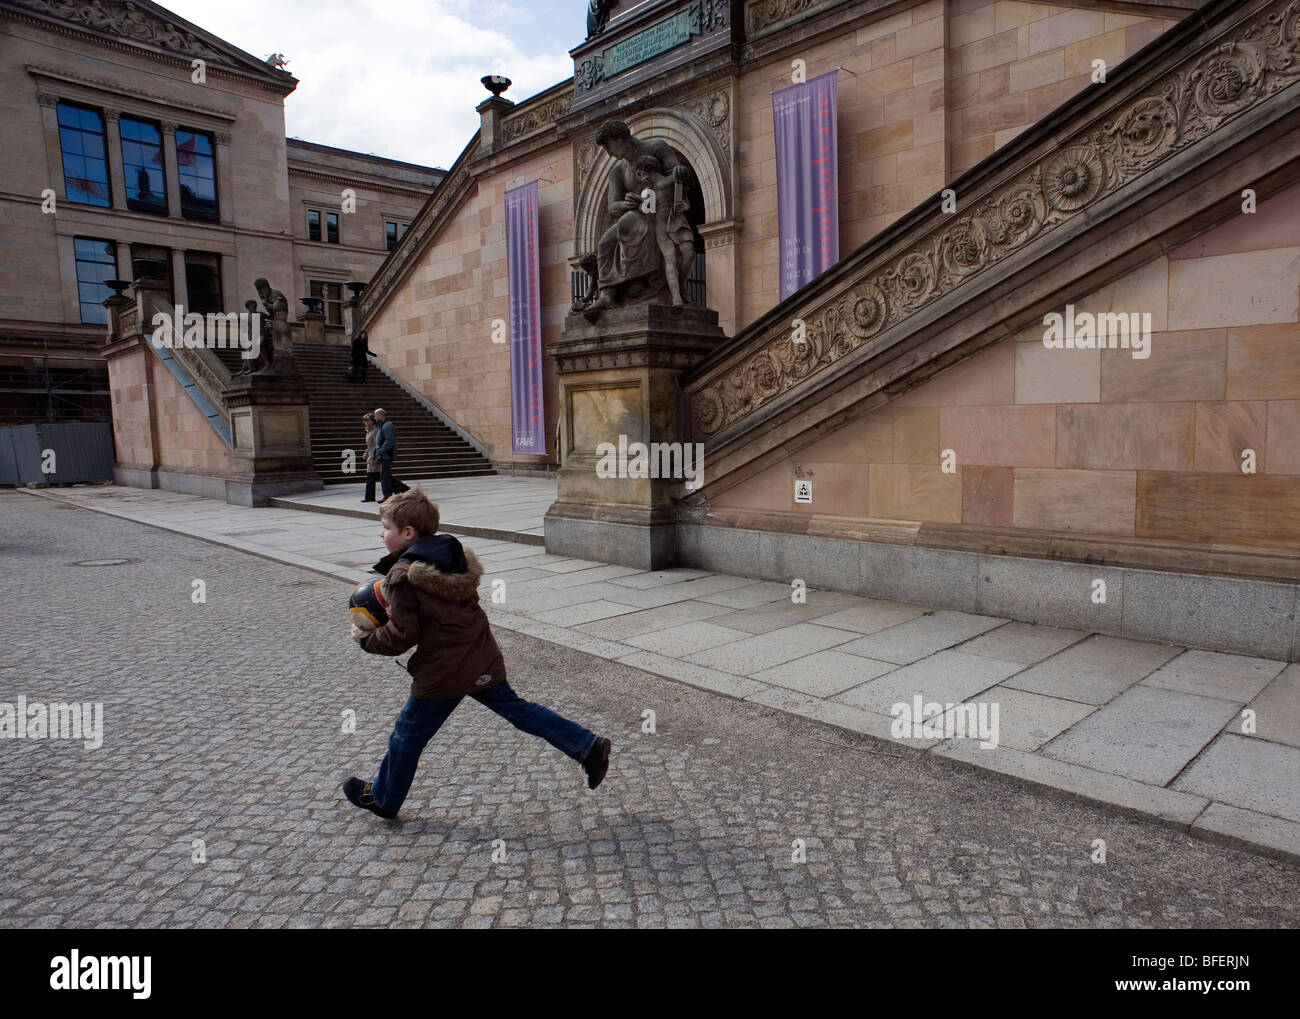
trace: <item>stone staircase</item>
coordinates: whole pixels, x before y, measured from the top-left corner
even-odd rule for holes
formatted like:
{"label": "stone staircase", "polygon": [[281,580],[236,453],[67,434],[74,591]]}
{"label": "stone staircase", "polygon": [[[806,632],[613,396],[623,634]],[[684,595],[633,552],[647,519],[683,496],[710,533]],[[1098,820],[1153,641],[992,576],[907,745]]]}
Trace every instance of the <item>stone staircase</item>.
{"label": "stone staircase", "polygon": [[[346,346],[296,342],[293,353],[310,401],[311,448],[314,466],[325,485],[364,481],[365,434],[361,415],[382,405],[397,428],[397,456],[393,473],[404,480],[489,475],[495,473],[486,458],[376,367],[372,358],[365,383],[356,386],[345,378],[350,352]],[[217,351],[223,362],[235,373],[242,367],[238,349]],[[342,470],[344,449],[356,450],[356,473],[347,474]]]}

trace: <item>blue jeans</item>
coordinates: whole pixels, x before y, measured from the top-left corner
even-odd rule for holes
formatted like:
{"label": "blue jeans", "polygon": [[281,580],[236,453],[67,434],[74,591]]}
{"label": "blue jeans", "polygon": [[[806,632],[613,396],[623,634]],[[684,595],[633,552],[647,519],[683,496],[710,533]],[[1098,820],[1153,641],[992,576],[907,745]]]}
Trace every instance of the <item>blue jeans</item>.
{"label": "blue jeans", "polygon": [[[388,810],[398,810],[409,793],[422,751],[463,698],[437,699],[417,699],[410,696],[398,717],[372,790],[376,804]],[[596,734],[539,704],[523,700],[504,681],[485,692],[471,696],[521,730],[542,738],[576,761],[582,762],[598,740]]]}

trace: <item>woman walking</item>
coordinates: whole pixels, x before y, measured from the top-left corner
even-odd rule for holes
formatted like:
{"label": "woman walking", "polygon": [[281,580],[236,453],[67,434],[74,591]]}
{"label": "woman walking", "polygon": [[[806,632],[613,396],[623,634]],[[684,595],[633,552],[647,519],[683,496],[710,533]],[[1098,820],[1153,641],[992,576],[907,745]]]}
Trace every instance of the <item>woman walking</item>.
{"label": "woman walking", "polygon": [[365,441],[366,445],[365,452],[366,484],[362,503],[375,502],[375,487],[381,476],[380,465],[376,450],[378,435],[374,415],[368,412],[363,415],[363,423],[366,430]]}

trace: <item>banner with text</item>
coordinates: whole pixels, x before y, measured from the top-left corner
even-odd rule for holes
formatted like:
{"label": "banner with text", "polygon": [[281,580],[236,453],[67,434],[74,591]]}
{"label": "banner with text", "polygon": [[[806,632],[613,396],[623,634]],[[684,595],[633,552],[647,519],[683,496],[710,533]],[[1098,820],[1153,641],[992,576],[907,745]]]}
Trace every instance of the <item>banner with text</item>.
{"label": "banner with text", "polygon": [[773,93],[778,212],[779,222],[780,300],[787,298],[835,263],[839,257],[837,145],[837,71],[833,71]]}
{"label": "banner with text", "polygon": [[508,275],[512,433],[512,453],[542,455],[547,452],[543,398],[543,362],[540,319],[538,181],[505,192]]}

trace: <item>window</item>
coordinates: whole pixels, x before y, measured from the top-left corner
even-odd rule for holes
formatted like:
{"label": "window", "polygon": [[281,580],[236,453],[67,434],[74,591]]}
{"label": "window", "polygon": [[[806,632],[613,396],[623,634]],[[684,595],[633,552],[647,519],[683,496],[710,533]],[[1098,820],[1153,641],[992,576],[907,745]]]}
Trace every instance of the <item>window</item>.
{"label": "window", "polygon": [[120,131],[122,147],[123,170],[128,208],[133,211],[167,215],[167,207],[164,158],[161,132],[157,124],[122,116],[120,120]]}
{"label": "window", "polygon": [[186,251],[185,256],[186,287],[188,302],[187,310],[201,314],[218,313],[223,312],[223,303],[220,258],[219,254],[191,251]]}
{"label": "window", "polygon": [[217,221],[219,217],[216,188],[214,148],[212,136],[208,134],[179,128],[176,133],[178,172],[181,195],[181,213],[183,217],[196,220]]}
{"label": "window", "polygon": [[101,207],[112,207],[106,154],[103,118],[97,111],[60,102],[57,111],[67,201]]}
{"label": "window", "polygon": [[399,240],[407,231],[409,224],[400,224],[396,222],[386,221],[385,226],[386,249],[390,251],[394,250]]}
{"label": "window", "polygon": [[326,242],[339,244],[339,215],[336,213],[326,213]]}
{"label": "window", "polygon": [[324,304],[323,309],[326,325],[342,325],[342,284],[313,280],[310,283],[311,296],[323,298]]}
{"label": "window", "polygon": [[114,241],[76,237],[74,243],[81,322],[87,324],[107,324],[107,311],[101,303],[113,294],[103,282],[117,277],[116,248]]}
{"label": "window", "polygon": [[308,235],[308,239],[314,241],[321,241],[321,213],[317,210],[307,209]]}
{"label": "window", "polygon": [[165,281],[167,286],[168,299],[175,303],[171,250],[167,248],[140,244],[131,244],[132,276],[136,281],[147,276]]}

